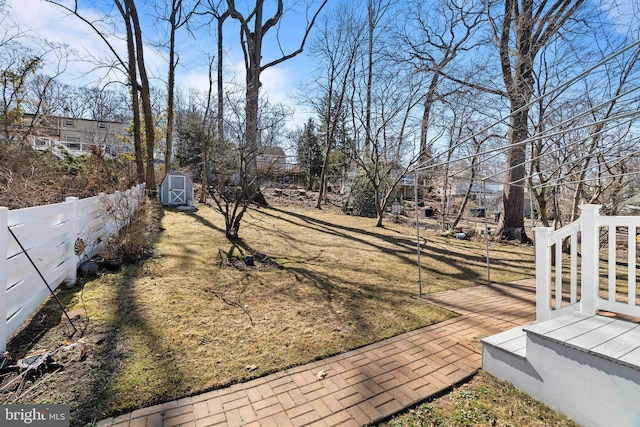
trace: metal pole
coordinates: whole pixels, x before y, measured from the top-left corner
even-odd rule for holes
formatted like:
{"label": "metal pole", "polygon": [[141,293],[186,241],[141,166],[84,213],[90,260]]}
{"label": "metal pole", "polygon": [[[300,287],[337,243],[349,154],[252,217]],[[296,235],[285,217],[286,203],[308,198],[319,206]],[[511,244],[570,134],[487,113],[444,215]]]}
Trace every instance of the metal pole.
{"label": "metal pole", "polygon": [[417,250],[418,272],[419,296],[422,297],[422,290],[421,267],[421,247],[420,243],[419,222],[418,197],[418,175],[416,171],[414,179],[414,190],[415,204],[416,226],[416,236]]}
{"label": "metal pole", "polygon": [[74,334],[78,331],[68,314],[64,307],[53,290],[48,283],[22,244],[17,238],[9,226],[8,229],[10,233],[18,244],[21,249],[28,259],[38,274],[43,281],[53,297],[54,297],[60,307],[63,311],[69,322],[75,331]]}
{"label": "metal pole", "polygon": [[490,271],[490,261],[489,252],[488,223],[487,214],[486,191],[486,181],[484,178],[482,181],[483,200],[483,204],[485,213],[484,217],[485,231],[485,245],[486,253],[487,275],[487,284],[491,286]]}
{"label": "metal pole", "polygon": [[529,187],[530,208],[530,217],[532,225],[532,230],[536,225],[534,217],[534,208],[532,191],[532,187],[530,186]]}

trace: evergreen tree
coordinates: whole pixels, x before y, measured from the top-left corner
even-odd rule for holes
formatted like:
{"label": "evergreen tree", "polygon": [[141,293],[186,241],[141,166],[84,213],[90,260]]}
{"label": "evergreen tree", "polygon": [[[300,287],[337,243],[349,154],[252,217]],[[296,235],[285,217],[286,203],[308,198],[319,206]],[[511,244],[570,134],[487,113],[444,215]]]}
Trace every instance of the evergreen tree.
{"label": "evergreen tree", "polygon": [[316,132],[316,126],[312,118],[307,121],[297,143],[297,156],[300,167],[300,176],[308,190],[318,189],[319,181],[322,170],[323,160],[323,149],[321,145],[320,140]]}
{"label": "evergreen tree", "polygon": [[184,123],[179,123],[177,131],[178,137],[176,143],[176,147],[175,159],[179,167],[183,168],[188,167],[194,175],[200,175],[202,164],[202,152],[201,147],[207,136],[206,130],[202,123],[202,118],[193,113],[189,113]]}

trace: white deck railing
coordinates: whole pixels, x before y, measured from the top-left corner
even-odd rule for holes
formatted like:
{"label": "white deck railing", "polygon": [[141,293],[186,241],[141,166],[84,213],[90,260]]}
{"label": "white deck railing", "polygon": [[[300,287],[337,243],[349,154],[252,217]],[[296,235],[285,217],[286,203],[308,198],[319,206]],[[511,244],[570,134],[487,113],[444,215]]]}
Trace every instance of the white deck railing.
{"label": "white deck railing", "polygon": [[[581,218],[558,230],[545,227],[534,227],[536,250],[536,281],[537,285],[536,308],[538,321],[547,320],[572,311],[579,311],[589,314],[595,314],[600,310],[640,317],[640,308],[637,304],[636,292],[636,234],[640,226],[640,216],[622,216],[608,217],[599,215],[600,205],[581,205]],[[626,263],[615,255],[619,249],[627,252]],[[621,283],[619,279],[625,272],[627,277],[626,285]],[[568,239],[568,253],[563,252],[563,242]],[[606,247],[601,248],[601,235],[603,241],[607,242]],[[600,268],[601,261],[606,262],[606,267]]]}

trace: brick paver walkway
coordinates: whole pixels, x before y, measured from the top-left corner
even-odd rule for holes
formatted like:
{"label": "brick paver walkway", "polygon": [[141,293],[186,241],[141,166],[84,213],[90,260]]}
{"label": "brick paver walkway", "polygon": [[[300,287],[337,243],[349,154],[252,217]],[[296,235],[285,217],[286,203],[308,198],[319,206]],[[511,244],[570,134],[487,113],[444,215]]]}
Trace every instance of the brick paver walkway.
{"label": "brick paver walkway", "polygon": [[[174,426],[359,426],[383,419],[446,389],[473,374],[481,367],[481,346],[478,339],[535,320],[535,289],[532,279],[509,284],[474,287],[425,295],[425,300],[457,312],[460,316],[345,353],[218,390],[142,409],[120,416],[100,421],[97,426],[140,427]],[[320,380],[315,375],[323,370],[327,376]]]}

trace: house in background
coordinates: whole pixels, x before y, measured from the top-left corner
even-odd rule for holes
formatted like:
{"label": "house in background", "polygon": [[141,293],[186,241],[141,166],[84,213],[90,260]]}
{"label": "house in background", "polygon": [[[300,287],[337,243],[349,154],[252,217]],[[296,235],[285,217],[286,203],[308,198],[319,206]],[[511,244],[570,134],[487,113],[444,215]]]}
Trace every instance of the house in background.
{"label": "house in background", "polygon": [[36,116],[32,114],[25,114],[23,121],[23,126],[30,126],[30,137],[33,148],[41,150],[50,149],[55,152],[63,150],[75,155],[89,154],[93,146],[103,150],[106,156],[110,157],[133,152],[133,147],[129,142],[132,138],[127,129],[130,123],[125,123],[103,120],[94,120],[70,117],[65,109],[65,116],[46,115]]}
{"label": "house in background", "polygon": [[286,171],[287,165],[286,155],[282,147],[274,146],[258,146],[258,150],[256,160],[258,171],[265,174],[276,175],[280,173]]}
{"label": "house in background", "polygon": [[276,146],[258,146],[258,153],[256,159],[258,173],[264,178],[274,183],[283,184],[291,184],[296,182],[300,173],[300,166],[296,163],[288,160],[283,148]]}

